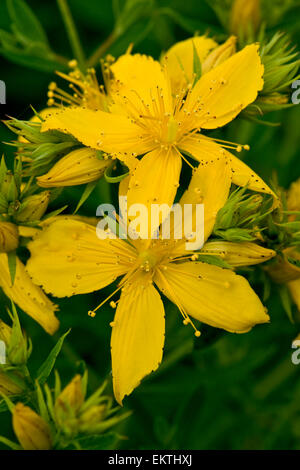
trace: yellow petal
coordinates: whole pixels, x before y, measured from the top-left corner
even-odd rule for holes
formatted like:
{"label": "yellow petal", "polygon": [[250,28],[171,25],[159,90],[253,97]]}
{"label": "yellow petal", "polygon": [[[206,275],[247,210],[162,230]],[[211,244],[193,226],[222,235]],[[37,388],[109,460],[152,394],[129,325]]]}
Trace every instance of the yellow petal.
{"label": "yellow petal", "polygon": [[202,65],[202,74],[208,72],[215,67],[221,64],[235,53],[236,53],[236,36],[230,36],[224,43],[214,49],[207,57]]}
{"label": "yellow petal", "polygon": [[300,279],[296,279],[298,280],[291,281],[287,283],[287,285],[290,291],[292,297],[299,311],[300,311]]}
{"label": "yellow petal", "polygon": [[193,89],[186,105],[187,110],[197,106],[198,112],[198,119],[197,126],[207,129],[213,129],[224,125],[236,117],[239,112],[256,99],[258,93],[263,87],[263,78],[264,68],[261,62],[258,51],[259,46],[253,43],[237,53],[221,64],[202,76]]}
{"label": "yellow petal", "polygon": [[155,281],[164,294],[168,296],[170,300],[185,310],[187,314],[206,324],[232,332],[241,333],[247,332],[256,324],[268,322],[269,318],[260,300],[250,286],[247,280],[230,270],[199,262],[186,262],[178,264],[173,263],[168,265],[167,270],[156,276]]}
{"label": "yellow petal", "polygon": [[120,115],[87,109],[78,107],[74,108],[69,107],[50,114],[42,125],[42,131],[53,130],[53,129],[70,134],[83,144],[89,147],[110,153],[117,154],[126,152],[143,153],[154,148],[144,138],[143,130],[138,126],[128,117],[124,115]]}
{"label": "yellow petal", "polygon": [[62,158],[51,168],[49,172],[37,178],[39,186],[48,188],[49,187],[71,186],[83,184],[98,180],[103,175],[105,171],[112,162],[108,160],[101,159],[97,157],[97,151],[89,148],[81,148],[71,152]]}
{"label": "yellow petal", "polygon": [[202,247],[201,253],[219,256],[234,267],[241,266],[248,266],[262,263],[276,256],[276,252],[273,250],[265,248],[255,243],[250,242],[236,243],[219,240],[215,241],[209,241]]}
{"label": "yellow petal", "polygon": [[[129,181],[129,189],[127,195],[128,211],[132,204],[143,204],[147,207],[149,216],[151,212],[151,204],[168,204],[171,208],[178,188],[182,163],[180,155],[174,149],[170,148],[169,150],[159,149],[154,150],[143,157],[137,165]],[[150,227],[150,216],[148,220]]]}
{"label": "yellow petal", "polygon": [[228,198],[231,184],[231,170],[227,158],[223,156],[212,160],[203,161],[194,172],[188,189],[184,194],[180,201],[180,205],[189,204],[204,204],[204,238],[206,241],[213,229],[218,211],[224,206]]}
{"label": "yellow petal", "polygon": [[182,88],[186,88],[187,85],[193,83],[194,79],[193,61],[194,55],[194,46],[196,50],[201,63],[205,60],[211,50],[217,47],[217,43],[212,39],[205,36],[199,36],[178,42],[170,48],[162,58],[161,62],[166,65],[166,68],[170,78],[172,91],[174,95],[180,92]]}
{"label": "yellow petal", "polygon": [[180,144],[180,149],[184,152],[188,154],[196,160],[203,163],[209,160],[211,161],[225,156],[228,160],[232,173],[232,183],[242,187],[246,186],[251,190],[268,194],[274,198],[274,206],[278,205],[278,197],[264,181],[248,166],[238,158],[223,148],[212,139],[200,134],[194,137],[186,137]]}
{"label": "yellow petal", "polygon": [[[45,291],[58,297],[62,297],[91,292],[102,288],[111,283],[119,276],[128,270],[128,264],[122,262],[135,255],[135,251],[124,241],[116,239],[112,240],[107,239],[101,240],[97,237],[95,227],[88,224],[68,219],[58,220],[50,225],[27,246],[32,253],[27,265],[27,270],[37,284],[42,285]],[[121,260],[117,257],[121,254]]]}
{"label": "yellow petal", "polygon": [[226,151],[226,154],[230,160],[230,164],[232,171],[232,182],[238,186],[242,187],[247,186],[251,190],[271,195],[274,201],[273,203],[276,208],[279,204],[279,198],[263,180],[248,166],[238,158]]}
{"label": "yellow petal", "polygon": [[164,312],[164,308],[159,294],[147,277],[145,280],[139,279],[123,291],[118,306],[113,324],[111,343],[112,355],[112,366],[114,393],[117,401],[121,404],[125,395],[129,395],[139,384],[142,379],[148,374],[157,369],[162,359],[163,352],[165,328]]}
{"label": "yellow petal", "polygon": [[48,333],[53,334],[59,328],[59,322],[53,313],[57,310],[57,307],[50,301],[39,287],[33,283],[26,271],[24,266],[17,257],[17,266],[14,284],[12,285],[6,254],[0,254],[0,286],[6,295],[11,299],[25,312],[41,325]]}
{"label": "yellow petal", "polygon": [[127,112],[136,114],[137,109],[144,114],[145,112],[145,105],[149,105],[152,110],[153,104],[153,99],[158,100],[158,93],[163,99],[166,112],[170,112],[172,103],[170,86],[166,76],[159,62],[155,61],[152,57],[138,54],[125,54],[120,57],[111,67],[110,69],[114,77],[111,81],[109,91],[115,102],[122,103]]}

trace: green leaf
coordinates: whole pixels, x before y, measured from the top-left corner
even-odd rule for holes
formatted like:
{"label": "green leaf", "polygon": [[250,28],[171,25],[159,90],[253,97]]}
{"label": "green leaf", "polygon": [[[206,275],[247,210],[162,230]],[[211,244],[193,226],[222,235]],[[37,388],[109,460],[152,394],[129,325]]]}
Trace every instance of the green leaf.
{"label": "green leaf", "polygon": [[57,357],[61,350],[65,337],[69,334],[70,330],[68,330],[58,341],[43,364],[42,364],[37,373],[37,380],[41,385],[45,383],[51,372],[55,364]]}
{"label": "green leaf", "polygon": [[89,197],[95,188],[98,182],[97,180],[96,182],[92,182],[87,184],[83,193],[80,199],[74,212],[74,214],[76,214],[80,208],[85,202]]}
{"label": "green leaf", "polygon": [[279,291],[280,298],[282,303],[282,305],[291,323],[295,323],[294,322],[292,311],[292,303],[288,288],[284,285],[278,287]]}
{"label": "green leaf", "polygon": [[9,270],[11,278],[12,284],[14,284],[15,277],[16,273],[17,257],[16,252],[14,251],[7,253],[7,257]]}
{"label": "green leaf", "polygon": [[29,42],[40,43],[45,45],[49,48],[47,37],[41,24],[32,11],[28,6],[23,0],[7,0],[7,6],[9,13],[11,19],[13,23],[13,29],[18,35],[18,39],[25,44]]}

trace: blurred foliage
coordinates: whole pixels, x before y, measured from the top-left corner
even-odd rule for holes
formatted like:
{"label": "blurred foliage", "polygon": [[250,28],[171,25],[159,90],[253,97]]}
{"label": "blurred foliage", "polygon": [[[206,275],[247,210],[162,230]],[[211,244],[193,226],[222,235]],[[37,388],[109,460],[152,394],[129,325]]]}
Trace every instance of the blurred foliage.
{"label": "blurred foliage", "polygon": [[[156,373],[147,378],[125,403],[125,408],[133,411],[132,416],[122,424],[122,434],[127,437],[117,445],[125,449],[299,449],[300,427],[300,388],[299,367],[291,363],[291,344],[299,329],[299,313],[294,312],[295,325],[289,322],[279,300],[279,291],[273,287],[265,303],[271,317],[271,323],[257,327],[247,335],[233,335],[203,326],[201,339],[194,339],[189,330],[182,327],[180,318],[175,308],[168,308],[165,356],[162,365]],[[196,33],[209,33],[221,41],[228,35],[228,14],[232,0],[113,0],[69,0],[69,5],[78,29],[85,55],[93,61],[101,56],[102,50],[97,50],[99,44],[105,44],[106,51],[115,56],[122,54],[131,42],[135,51],[150,54],[157,58],[172,44]],[[7,105],[1,105],[2,119],[7,115],[26,120],[32,116],[31,104],[37,110],[44,108],[47,100],[47,87],[56,68],[63,69],[67,60],[73,58],[56,2],[32,0],[26,1],[45,31],[31,17],[31,26],[24,31],[18,21],[12,22],[13,8],[18,8],[18,1],[0,2],[0,78],[5,81],[7,88]],[[249,144],[252,150],[244,155],[245,161],[267,182],[275,178],[285,188],[300,175],[299,157],[300,143],[300,105],[289,109],[272,113],[267,119],[275,125],[266,126],[240,119],[233,122],[221,131],[215,131],[214,135],[227,140]],[[59,300],[61,331],[72,328],[57,362],[57,366],[66,381],[72,378],[83,360],[88,365],[90,386],[94,390],[106,377],[110,378],[110,328],[113,312],[108,306],[95,318],[88,317],[87,313],[91,306],[99,303],[99,293]],[[300,50],[300,2],[296,0],[262,0],[266,34],[269,39],[278,31],[287,32],[296,48]],[[37,368],[58,339],[50,337],[27,316],[21,315],[21,322],[38,348],[34,349],[31,356],[32,368]],[[70,210],[74,210],[83,188],[64,189],[50,210],[60,207],[67,202]],[[84,204],[84,213],[93,216],[106,188],[97,186],[91,197]],[[257,291],[262,297],[266,286],[264,276],[255,269],[246,271]],[[9,412],[1,414],[1,434],[13,439]],[[14,135],[4,126],[0,127],[0,140],[7,143]],[[1,153],[6,152],[8,165],[12,163],[13,149],[1,143]],[[7,302],[0,293],[0,307],[3,312]]]}

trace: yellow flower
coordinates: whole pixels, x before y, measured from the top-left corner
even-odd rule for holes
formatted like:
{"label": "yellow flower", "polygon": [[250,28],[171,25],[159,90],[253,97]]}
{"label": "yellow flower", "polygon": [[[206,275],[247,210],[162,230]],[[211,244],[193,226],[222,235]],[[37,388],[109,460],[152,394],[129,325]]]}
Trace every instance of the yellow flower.
{"label": "yellow flower", "polygon": [[13,429],[21,445],[24,450],[50,450],[52,446],[51,433],[49,426],[39,415],[30,408],[21,403],[17,403],[13,410]]}
{"label": "yellow flower", "polygon": [[103,85],[99,85],[94,67],[89,69],[84,74],[78,67],[76,61],[69,64],[72,70],[67,74],[60,72],[56,72],[58,76],[69,82],[69,86],[74,93],[69,93],[59,88],[55,82],[50,82],[48,93],[48,106],[54,107],[52,106],[60,107],[63,105],[77,105],[84,106],[90,109],[97,110],[106,110],[109,98],[105,94]]}
{"label": "yellow flower", "polygon": [[74,150],[62,158],[51,168],[49,172],[37,178],[38,186],[49,188],[51,187],[70,186],[83,184],[98,180],[103,175],[105,171],[111,164],[111,160],[105,159],[101,159],[97,157],[97,151],[89,148],[82,148],[80,149]]}
{"label": "yellow flower", "polygon": [[[178,306],[185,325],[190,324],[194,327],[196,336],[200,335],[190,317],[218,328],[241,333],[249,331],[255,324],[267,322],[269,318],[262,304],[246,280],[232,271],[197,261],[197,254],[185,250],[186,239],[129,240],[115,239],[98,239],[93,226],[71,219],[54,222],[29,244],[31,255],[27,268],[34,281],[42,285],[46,291],[60,297],[91,292],[104,288],[122,275],[117,289],[108,299],[121,289],[120,301],[111,301],[111,306],[117,308],[112,327],[111,348],[114,392],[117,400],[121,405],[124,396],[130,394],[144,376],[157,369],[162,359],[165,330],[164,308],[158,289]],[[189,188],[182,197],[181,204],[195,204],[202,202],[205,206],[205,241],[210,236],[219,209],[224,205],[228,197],[232,179],[231,169],[224,158],[201,165],[194,173]],[[89,315],[94,316],[105,300]]]}
{"label": "yellow flower", "polygon": [[[191,157],[201,163],[227,157],[229,159],[234,183],[243,186],[248,185],[249,189],[275,195],[254,172],[226,149],[242,150],[242,146],[206,137],[201,133],[202,129],[214,129],[225,125],[237,116],[247,105],[255,100],[258,92],[263,86],[263,69],[258,52],[258,45],[254,44],[246,47],[201,77],[195,85],[189,84],[188,92],[184,89],[173,98],[171,91],[170,80],[166,68],[148,56],[124,54],[110,68],[110,72],[114,78],[108,82],[108,91],[112,102],[109,106],[110,112],[95,111],[81,107],[69,107],[51,114],[42,125],[42,131],[56,129],[74,136],[86,146],[106,152],[123,161],[131,171],[128,195],[128,204],[137,203],[150,204],[154,202],[171,204],[177,190],[183,160],[191,165],[186,156]],[[144,155],[142,159],[135,158],[140,155]]]}

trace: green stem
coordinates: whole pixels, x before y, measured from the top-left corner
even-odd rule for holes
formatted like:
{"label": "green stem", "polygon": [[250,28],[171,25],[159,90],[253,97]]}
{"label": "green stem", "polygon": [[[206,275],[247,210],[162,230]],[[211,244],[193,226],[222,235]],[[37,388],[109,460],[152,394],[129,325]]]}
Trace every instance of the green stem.
{"label": "green stem", "polygon": [[77,61],[80,68],[83,69],[85,68],[85,58],[83,50],[80,41],[74,21],[70,10],[68,5],[67,0],[57,0],[58,6],[59,7],[66,30],[74,56]]}
{"label": "green stem", "polygon": [[89,67],[93,67],[97,64],[98,60],[102,57],[109,47],[113,44],[116,39],[116,36],[113,31],[96,50],[91,56],[88,60],[88,65]]}

